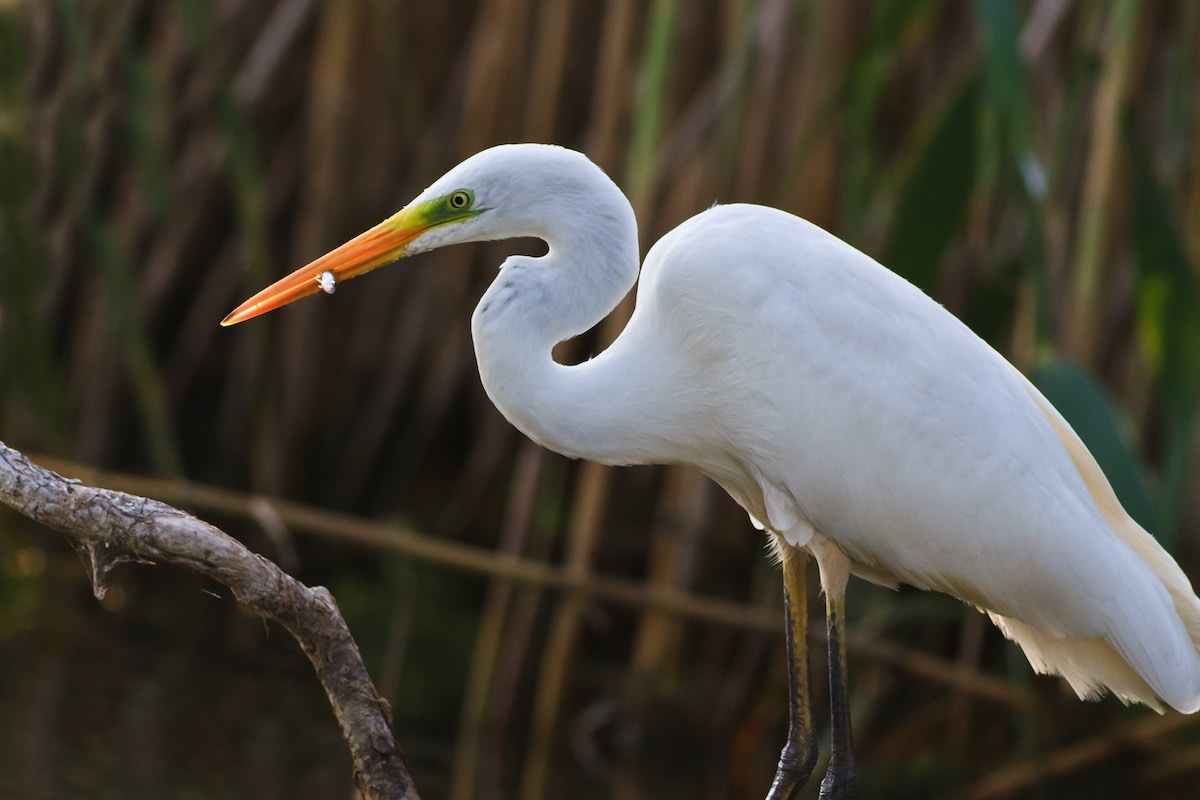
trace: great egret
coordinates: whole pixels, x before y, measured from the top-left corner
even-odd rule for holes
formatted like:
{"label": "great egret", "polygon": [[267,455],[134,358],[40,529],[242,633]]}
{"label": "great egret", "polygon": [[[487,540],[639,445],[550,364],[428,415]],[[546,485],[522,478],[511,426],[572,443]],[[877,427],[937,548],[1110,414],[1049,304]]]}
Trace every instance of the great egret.
{"label": "great egret", "polygon": [[946,592],[982,609],[1025,653],[1036,671],[1061,674],[1083,699],[1109,691],[1122,699],[1191,713],[1200,708],[1200,601],[1174,559],[1123,510],[1094,459],[1060,414],[1019,372],[957,319],[908,282],[817,226],[779,210],[751,205],[719,205],[681,224],[650,249],[641,272],[635,312],[611,347],[585,363],[567,367],[551,359],[553,345],[587,330],[610,312],[639,278],[636,219],[621,190],[584,155],[556,146],[524,144],[493,147],[462,162],[392,217],[250,298],[221,323],[236,324],[400,258],[454,243],[520,237],[541,237],[550,247],[545,257],[508,257],[472,315],[472,331],[482,383],[498,409],[531,439],[557,452],[608,464],[689,463],[713,478],[769,533],[783,564],[791,689],[788,738],[768,798],[787,799],[806,781],[816,760],[805,643],[804,568],[808,552],[815,557],[826,596],[833,748],[822,797],[851,796],[857,785],[845,688],[843,597],[851,573],[887,587],[900,583]]}

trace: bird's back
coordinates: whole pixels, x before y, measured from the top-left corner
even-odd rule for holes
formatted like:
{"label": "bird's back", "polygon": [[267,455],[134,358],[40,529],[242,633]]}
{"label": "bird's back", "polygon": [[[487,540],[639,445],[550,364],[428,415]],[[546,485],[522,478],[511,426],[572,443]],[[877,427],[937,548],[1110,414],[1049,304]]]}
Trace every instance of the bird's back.
{"label": "bird's back", "polygon": [[684,223],[653,248],[644,266],[634,323],[651,326],[657,346],[671,349],[684,410],[679,430],[704,431],[702,446],[691,445],[690,460],[720,481],[754,516],[798,545],[811,528],[840,546],[860,575],[884,584],[900,582],[953,594],[989,612],[1005,632],[1020,643],[1037,669],[1062,673],[1083,696],[1107,687],[1121,697],[1155,704],[1155,694],[1178,709],[1192,711],[1200,704],[1200,602],[1171,557],[1123,512],[1085,448],[1040,393],[986,343],[918,289],[816,226],[774,209],[736,205],[716,207]]}

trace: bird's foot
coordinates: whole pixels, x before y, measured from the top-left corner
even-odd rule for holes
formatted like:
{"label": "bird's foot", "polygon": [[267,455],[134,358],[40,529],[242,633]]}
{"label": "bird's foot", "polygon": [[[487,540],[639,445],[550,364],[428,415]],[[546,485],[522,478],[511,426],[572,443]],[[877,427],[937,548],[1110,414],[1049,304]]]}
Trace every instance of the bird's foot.
{"label": "bird's foot", "polygon": [[858,796],[858,776],[856,766],[852,763],[842,768],[835,762],[831,762],[828,770],[821,783],[819,797],[823,800],[852,800]]}
{"label": "bird's foot", "polygon": [[815,740],[810,741],[808,746],[803,747],[805,752],[800,753],[796,744],[789,740],[782,749],[775,776],[766,800],[791,800],[807,782],[815,765],[818,753]]}

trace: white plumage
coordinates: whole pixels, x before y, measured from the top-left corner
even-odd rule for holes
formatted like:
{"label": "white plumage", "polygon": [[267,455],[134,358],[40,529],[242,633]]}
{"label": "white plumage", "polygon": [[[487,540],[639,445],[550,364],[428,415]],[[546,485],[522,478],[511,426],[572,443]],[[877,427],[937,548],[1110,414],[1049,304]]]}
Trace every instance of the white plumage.
{"label": "white plumage", "polygon": [[[1194,712],[1200,705],[1200,601],[1174,560],[1124,512],[1092,457],[1061,416],[1021,374],[957,319],[909,283],[822,229],[783,211],[752,205],[717,206],[690,219],[662,238],[646,256],[632,319],[610,348],[576,367],[553,362],[552,345],[588,329],[611,311],[639,277],[636,224],[629,202],[605,174],[579,153],[543,145],[507,145],[486,150],[454,168],[393,218],[354,241],[390,236],[366,265],[458,242],[535,235],[550,245],[545,257],[509,257],[474,313],[472,327],[482,383],[504,416],[537,442],[567,455],[611,463],[679,463],[695,465],[723,486],[786,549],[800,547],[815,554],[827,590],[841,597],[847,571],[883,585],[907,584],[948,593],[984,610],[1023,649],[1036,670],[1062,674],[1083,698],[1108,690],[1124,700]],[[302,270],[332,269],[340,277],[354,277],[368,261],[345,251],[353,242]],[[271,308],[273,286],[226,319],[235,322]],[[464,190],[474,193],[469,215],[458,218],[443,208],[445,199]]]}
{"label": "white plumage", "polygon": [[[718,206],[688,220],[662,238],[646,256],[632,320],[610,349],[576,367],[551,362],[550,346],[589,327],[612,308],[634,277],[628,250],[636,235],[620,191],[579,155],[538,149],[518,156],[554,167],[558,180],[545,183],[527,167],[523,214],[542,221],[519,232],[545,237],[552,248],[546,258],[509,258],[475,314],[474,331],[484,386],[505,415],[535,440],[563,453],[613,463],[691,463],[717,480],[757,520],[798,547],[824,537],[850,558],[852,573],[888,586],[899,582],[952,594],[986,611],[1040,671],[1060,673],[1086,698],[1106,687],[1121,698],[1193,712],[1200,708],[1200,603],[1173,559],[1123,511],[1090,454],[1046,399],[993,349],[920,290],[822,229],[782,211],[751,205]],[[488,168],[508,155],[499,148],[474,157],[425,193],[432,196],[461,184],[484,185]],[[588,296],[593,271],[625,278],[602,297]],[[572,245],[589,233],[589,250]]]}

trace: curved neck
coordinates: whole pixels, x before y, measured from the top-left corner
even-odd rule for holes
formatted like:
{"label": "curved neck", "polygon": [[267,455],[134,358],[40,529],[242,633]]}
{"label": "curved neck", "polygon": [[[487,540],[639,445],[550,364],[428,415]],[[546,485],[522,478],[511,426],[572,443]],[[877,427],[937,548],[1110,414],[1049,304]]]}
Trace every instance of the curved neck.
{"label": "curved neck", "polygon": [[586,331],[610,313],[636,281],[639,265],[636,224],[630,204],[615,186],[601,197],[589,197],[587,214],[560,215],[558,219],[576,221],[535,233],[550,245],[544,258],[514,257],[508,259],[478,305],[472,319],[472,330],[481,380],[491,400],[514,425],[537,443],[566,455],[610,463],[643,463],[656,461],[659,449],[642,427],[642,405],[647,401],[644,358],[636,358],[628,327],[613,345],[595,358],[573,367],[555,363],[550,350],[559,342]]}

